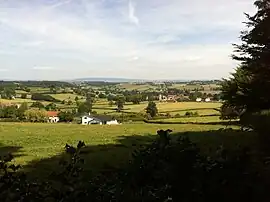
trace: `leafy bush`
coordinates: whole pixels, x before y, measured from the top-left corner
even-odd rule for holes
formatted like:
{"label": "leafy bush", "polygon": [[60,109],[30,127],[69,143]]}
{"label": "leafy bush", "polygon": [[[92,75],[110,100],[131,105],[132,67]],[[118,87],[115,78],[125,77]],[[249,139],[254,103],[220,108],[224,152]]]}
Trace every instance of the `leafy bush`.
{"label": "leafy bush", "polygon": [[42,109],[46,107],[42,104],[42,103],[37,101],[38,102],[31,103],[33,104],[29,107],[35,108],[37,108]]}
{"label": "leafy bush", "polygon": [[21,95],[21,99],[26,99],[27,97],[27,93],[22,93]]}
{"label": "leafy bush", "polygon": [[245,126],[245,127],[254,129],[259,135],[260,141],[262,144],[262,148],[267,151],[270,152],[269,143],[270,145],[270,110],[263,110],[263,111],[252,113],[245,113],[245,114],[241,116],[240,121],[241,125]]}
{"label": "leafy bush", "polygon": [[191,111],[187,111],[185,114],[185,116],[191,117],[194,116],[199,116],[199,113],[197,111],[193,112]]}
{"label": "leafy bush", "polygon": [[71,112],[68,111],[64,112],[59,112],[58,117],[59,117],[59,121],[62,122],[72,122],[74,118],[74,114]]}
{"label": "leafy bush", "polygon": [[30,110],[26,110],[24,113],[24,116],[27,121],[34,122],[46,122],[48,117],[47,116],[46,112],[45,110],[29,109]]}
{"label": "leafy bush", "polygon": [[57,107],[55,103],[51,103],[49,104],[44,108],[48,111],[56,111],[57,109]]}
{"label": "leafy bush", "polygon": [[179,114],[175,114],[174,118],[181,118],[181,115]]}

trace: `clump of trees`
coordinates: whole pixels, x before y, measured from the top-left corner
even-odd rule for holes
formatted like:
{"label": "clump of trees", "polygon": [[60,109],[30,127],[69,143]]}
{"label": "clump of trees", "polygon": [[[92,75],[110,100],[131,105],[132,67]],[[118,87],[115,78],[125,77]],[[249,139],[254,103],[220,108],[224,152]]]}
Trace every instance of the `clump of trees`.
{"label": "clump of trees", "polygon": [[58,117],[59,117],[59,121],[62,122],[72,122],[74,120],[74,116],[75,116],[73,112],[66,111],[64,112],[60,111],[62,112],[59,112]]}
{"label": "clump of trees", "polygon": [[88,93],[86,97],[86,98],[85,102],[80,103],[80,102],[77,101],[77,102],[78,110],[77,108],[78,113],[90,113],[92,110],[93,104],[95,101],[95,95],[90,93]]}
{"label": "clump of trees", "polygon": [[34,122],[46,122],[48,120],[48,116],[45,110],[31,109],[29,109],[24,112],[24,116],[27,121]]}
{"label": "clump of trees", "polygon": [[36,101],[38,102],[33,102],[31,106],[29,106],[33,108],[44,109],[45,108],[44,104],[40,103],[42,102]]}
{"label": "clump of trees", "polygon": [[117,111],[120,112],[124,109],[125,99],[125,97],[123,96],[118,96],[116,99],[115,104],[117,108]]}
{"label": "clump of trees", "polygon": [[16,105],[12,105],[8,106],[4,105],[0,105],[0,118],[7,119],[15,121],[15,120],[19,120],[21,121],[25,119],[24,113],[28,108],[28,107],[27,103],[22,103],[19,107]]}
{"label": "clump of trees", "polygon": [[3,99],[13,99],[11,98],[16,96],[15,88],[9,87],[0,87],[0,97]]}
{"label": "clump of trees", "polygon": [[241,33],[242,44],[238,45],[234,45],[235,49],[235,55],[232,55],[234,59],[241,62],[241,65],[237,68],[235,73],[233,73],[231,78],[224,81],[222,85],[223,94],[223,98],[226,102],[226,104],[240,108],[244,108],[251,112],[267,109],[270,109],[270,95],[266,92],[270,92],[270,87],[269,83],[270,79],[270,34],[269,30],[270,18],[270,13],[269,0],[259,0],[254,3],[258,9],[256,14],[252,16],[246,14],[248,21],[246,23],[247,29]]}
{"label": "clump of trees", "polygon": [[50,95],[42,94],[38,93],[34,93],[33,95],[32,93],[31,99],[34,100],[42,101],[55,102],[61,102],[61,101],[56,99]]}
{"label": "clump of trees", "polygon": [[21,99],[27,99],[27,93],[22,93],[21,95]]}
{"label": "clump of trees", "polygon": [[[269,83],[270,79],[270,34],[269,30],[270,18],[270,4],[269,0],[259,0],[254,3],[257,8],[257,13],[253,16],[246,14],[248,21],[246,22],[247,28],[246,30],[242,32],[240,37],[242,41],[240,45],[235,44],[235,53],[232,58],[241,62],[241,64],[232,75],[233,76],[229,79],[224,80],[222,87],[222,97],[225,101],[225,105],[240,110],[245,110],[245,117],[261,111],[270,109],[270,94],[269,96],[270,87]],[[252,119],[246,119],[251,121]]]}
{"label": "clump of trees", "polygon": [[155,117],[158,113],[158,110],[155,102],[151,101],[147,104],[149,105],[146,107],[146,113],[150,115],[151,118]]}
{"label": "clump of trees", "polygon": [[187,111],[185,114],[185,116],[189,117],[196,116],[194,117],[199,116],[199,113],[197,111],[193,112],[191,111]]}
{"label": "clump of trees", "polygon": [[54,111],[58,110],[58,109],[55,103],[51,103],[49,104],[44,108],[48,111]]}

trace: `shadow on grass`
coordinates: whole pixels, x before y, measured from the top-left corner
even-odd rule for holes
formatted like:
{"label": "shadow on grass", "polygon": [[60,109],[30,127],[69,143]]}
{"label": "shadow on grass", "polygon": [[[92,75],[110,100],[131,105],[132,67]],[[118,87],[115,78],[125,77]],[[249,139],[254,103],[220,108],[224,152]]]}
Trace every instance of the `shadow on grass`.
{"label": "shadow on grass", "polygon": [[[119,136],[115,144],[89,145],[82,149],[81,156],[85,161],[83,174],[86,178],[95,176],[101,174],[108,174],[117,170],[124,169],[130,162],[132,154],[136,149],[144,147],[148,144],[151,144],[155,140],[156,136],[154,135],[149,135],[147,136]],[[211,152],[216,150],[221,144],[233,150],[240,147],[251,146],[255,148],[256,144],[254,140],[254,135],[251,133],[246,133],[234,130],[230,132],[217,131],[199,132],[201,131],[195,132],[173,133],[172,136],[173,139],[184,135],[190,137],[191,141],[195,142],[203,153],[211,154]],[[62,159],[67,157],[63,146],[63,151],[61,154],[45,159],[33,161],[23,168],[24,170],[30,178],[48,178],[48,175],[53,171],[58,171],[60,168],[59,161]]]}
{"label": "shadow on grass", "polygon": [[204,125],[217,125],[230,126],[228,125],[240,126],[240,122],[238,121],[230,121],[232,122],[227,121],[223,121],[209,122],[176,122],[166,121],[144,120],[145,123],[152,124],[187,124]]}
{"label": "shadow on grass", "polygon": [[14,157],[18,157],[23,156],[23,155],[20,150],[24,147],[18,146],[11,146],[5,145],[1,143],[0,144],[0,156],[2,157],[6,156],[10,154]]}

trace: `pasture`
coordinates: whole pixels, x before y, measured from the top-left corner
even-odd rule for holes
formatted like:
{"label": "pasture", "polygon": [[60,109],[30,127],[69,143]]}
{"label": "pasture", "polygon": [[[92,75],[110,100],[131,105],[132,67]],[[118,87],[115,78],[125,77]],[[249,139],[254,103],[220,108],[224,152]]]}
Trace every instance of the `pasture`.
{"label": "pasture", "polygon": [[[194,111],[196,111],[201,115],[218,114],[218,111],[214,110],[221,106],[221,103],[208,103],[186,102],[174,102],[176,103],[168,102],[158,102],[159,101],[156,102],[159,113],[170,113],[171,115],[180,114],[178,115],[183,115],[188,111],[196,112]],[[109,106],[107,101],[105,100],[99,100],[98,102],[94,103],[93,107],[93,111],[95,111],[100,114],[106,113],[110,114],[114,113],[118,113],[115,111],[116,107],[115,105],[111,106]],[[125,103],[123,111],[125,112],[134,113],[144,113],[146,108],[148,104],[148,102],[143,102],[139,104]]]}
{"label": "pasture", "polygon": [[[131,153],[137,148],[153,140],[158,129],[172,129],[175,135],[180,134],[189,135],[192,141],[201,145],[203,151],[207,151],[212,148],[216,147],[220,144],[226,144],[234,146],[240,142],[248,145],[252,137],[247,133],[239,133],[235,136],[232,135],[235,133],[220,133],[217,129],[225,127],[221,125],[173,124],[149,124],[143,123],[116,125],[115,126],[99,125],[85,126],[74,124],[47,124],[15,123],[0,123],[0,155],[4,155],[11,151],[15,157],[15,163],[23,165],[23,169],[33,172],[33,175],[41,176],[46,175],[51,171],[57,169],[59,160],[64,156],[64,147],[66,143],[74,145],[80,140],[85,141],[86,145],[83,158],[86,160],[86,170],[90,170],[95,173],[114,167],[117,168],[126,165],[131,156]],[[207,121],[205,119],[196,121]],[[37,168],[38,173],[34,174]]]}
{"label": "pasture", "polygon": [[[172,113],[170,112],[176,113],[186,111],[192,110],[190,111],[197,110],[212,110],[216,108],[218,108],[222,105],[219,103],[206,103],[188,102],[156,102],[158,110],[161,113]],[[144,112],[145,108],[146,108],[148,103],[147,102],[136,105],[125,105],[124,108],[125,111],[134,112]]]}

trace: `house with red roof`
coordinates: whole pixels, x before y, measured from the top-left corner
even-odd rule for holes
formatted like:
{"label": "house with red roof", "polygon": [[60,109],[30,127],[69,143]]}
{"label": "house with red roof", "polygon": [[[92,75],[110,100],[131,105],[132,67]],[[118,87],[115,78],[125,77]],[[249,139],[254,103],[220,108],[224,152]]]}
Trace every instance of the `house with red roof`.
{"label": "house with red roof", "polygon": [[58,120],[60,120],[58,116],[59,112],[55,111],[47,111],[48,121],[50,123],[56,123],[60,121]]}

